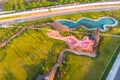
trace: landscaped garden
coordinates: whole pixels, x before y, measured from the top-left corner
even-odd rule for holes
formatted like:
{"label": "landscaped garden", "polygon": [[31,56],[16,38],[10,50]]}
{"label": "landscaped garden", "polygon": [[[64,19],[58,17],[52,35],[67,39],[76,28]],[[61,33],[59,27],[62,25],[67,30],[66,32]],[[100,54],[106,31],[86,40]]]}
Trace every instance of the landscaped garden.
{"label": "landscaped garden", "polygon": [[[66,43],[60,40],[56,40],[48,37],[47,34],[47,30],[32,30],[28,28],[19,36],[10,41],[7,46],[4,47],[0,49],[0,80],[35,80],[35,79],[38,75],[39,74],[44,74],[48,72],[52,66],[56,63],[57,57],[62,50],[68,47]],[[75,55],[71,52],[65,52],[65,57],[62,64],[59,67],[55,76],[55,80],[98,80],[101,76],[104,70],[113,54],[117,47],[120,42],[120,37],[104,36],[100,35],[100,42],[98,47],[97,48],[97,57],[93,58],[84,56],[77,56]],[[68,19],[76,21],[79,18],[83,17],[87,17],[95,19],[98,19],[99,17],[106,16],[115,18],[119,23],[120,19],[120,15],[119,14],[120,10],[115,10],[117,11],[111,11],[103,12],[105,11],[99,12],[89,12],[79,13],[61,16],[54,17],[40,20],[32,21],[24,23],[19,24],[15,24],[15,26],[19,26],[28,27],[33,26],[44,29],[51,29],[50,26],[38,26],[40,25],[47,22],[52,21],[59,19]],[[1,33],[0,32],[1,42],[3,41],[1,40],[5,40],[12,35],[12,34],[17,32],[18,28],[14,28],[16,30],[13,30],[13,28],[6,28],[8,29],[0,29]],[[113,27],[108,27],[108,31],[100,33],[103,34],[111,34],[120,35],[120,24],[117,25],[119,26]],[[88,34],[84,34],[69,32],[62,32],[60,33],[64,36],[73,34],[76,38],[81,39],[84,35],[91,36]],[[79,28],[74,31],[85,32],[94,32],[94,30],[87,30],[83,28]],[[118,55],[118,51],[120,51],[120,48],[114,53]]]}

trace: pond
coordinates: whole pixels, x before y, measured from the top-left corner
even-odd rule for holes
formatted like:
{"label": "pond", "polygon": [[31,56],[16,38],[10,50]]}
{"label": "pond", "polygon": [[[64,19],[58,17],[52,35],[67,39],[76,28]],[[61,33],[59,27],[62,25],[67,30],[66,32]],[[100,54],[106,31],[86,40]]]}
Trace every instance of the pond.
{"label": "pond", "polygon": [[119,23],[113,18],[107,17],[100,17],[99,19],[95,20],[89,18],[83,17],[85,18],[80,18],[79,20],[75,21],[73,21],[65,19],[57,20],[59,22],[64,26],[70,28],[77,28],[79,26],[83,26],[88,29],[95,29],[97,27],[102,31],[103,31],[107,30],[106,26],[115,26]]}

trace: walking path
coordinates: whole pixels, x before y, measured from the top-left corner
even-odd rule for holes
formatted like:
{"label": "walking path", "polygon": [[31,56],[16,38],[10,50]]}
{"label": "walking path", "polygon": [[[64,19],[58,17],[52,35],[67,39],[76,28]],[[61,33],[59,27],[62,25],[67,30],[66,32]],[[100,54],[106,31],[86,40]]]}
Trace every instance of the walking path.
{"label": "walking path", "polygon": [[49,72],[43,75],[39,74],[36,79],[37,80],[54,80],[54,77],[57,70],[60,65],[63,61],[65,56],[64,55],[65,52],[72,52],[76,55],[79,55],[73,51],[68,49],[63,49],[65,50],[62,50],[57,59],[57,61],[55,65],[53,66]]}
{"label": "walking path", "polygon": [[[100,34],[101,36],[105,36],[118,37],[119,39],[120,35],[108,34]],[[27,27],[28,29],[32,29],[43,30],[48,31],[52,29],[47,29],[39,28]],[[87,34],[93,34],[91,33],[85,32],[73,31],[69,31],[73,33],[74,33]]]}
{"label": "walking path", "polygon": [[59,67],[63,60],[64,54],[66,51],[70,51],[67,49],[63,49],[65,50],[62,50],[57,59],[57,60],[56,64],[52,67],[50,71],[44,75],[39,74],[37,78],[35,79],[38,80],[53,80],[58,67]]}
{"label": "walking path", "polygon": [[[116,37],[120,37],[120,35],[107,34],[99,34],[102,36],[107,36]],[[72,31],[70,32],[74,33],[87,34],[91,34],[93,33],[83,32],[76,31]]]}
{"label": "walking path", "polygon": [[4,47],[5,46],[9,43],[9,41],[20,35],[26,28],[24,27],[22,28],[18,31],[18,32],[11,36],[6,40],[0,43],[0,48]]}
{"label": "walking path", "polygon": [[[17,36],[19,36],[19,34],[20,34],[26,29],[33,29],[42,30],[49,31],[53,29],[46,29],[40,28],[28,27],[25,28],[24,26],[22,29],[21,27],[21,30],[16,33],[6,40],[0,43],[0,48],[6,46],[8,42]],[[120,35],[116,35],[108,34],[100,34],[101,36],[105,36],[118,37],[119,39]],[[70,31],[73,33],[88,34],[92,34],[93,33],[82,32],[74,31]]]}

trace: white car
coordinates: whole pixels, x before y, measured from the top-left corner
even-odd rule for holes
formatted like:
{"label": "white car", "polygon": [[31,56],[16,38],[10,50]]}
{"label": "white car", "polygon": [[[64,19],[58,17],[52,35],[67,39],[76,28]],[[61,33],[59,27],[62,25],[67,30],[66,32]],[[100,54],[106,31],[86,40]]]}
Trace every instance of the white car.
{"label": "white car", "polygon": [[15,20],[15,22],[22,23],[20,22],[24,22],[24,20],[18,19],[19,20]]}

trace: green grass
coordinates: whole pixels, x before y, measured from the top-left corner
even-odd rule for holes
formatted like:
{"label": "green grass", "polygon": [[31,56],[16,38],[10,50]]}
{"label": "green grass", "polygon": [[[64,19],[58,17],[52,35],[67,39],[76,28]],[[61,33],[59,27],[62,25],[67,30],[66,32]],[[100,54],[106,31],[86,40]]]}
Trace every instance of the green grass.
{"label": "green grass", "polygon": [[[50,70],[50,69],[56,62],[57,57],[60,52],[65,48],[67,48],[66,44],[62,41],[52,39],[46,36],[46,31],[34,30],[27,29],[25,32],[23,32],[20,36],[15,38],[16,39],[11,40],[7,46],[0,49],[0,80],[35,80],[36,77],[39,73],[44,74]],[[63,62],[60,66],[55,76],[55,80],[98,80],[101,75],[103,72],[113,53],[117,46],[120,41],[120,38],[110,37],[101,36],[100,41],[100,43],[98,47],[98,54],[96,58],[92,58],[84,56],[77,56],[70,52],[66,52],[65,54],[65,58]],[[48,26],[44,27],[40,26],[39,25],[43,23],[63,18],[67,19],[76,20],[80,17],[83,17],[98,18],[102,16],[107,16],[112,17],[120,21],[120,16],[119,14],[120,10],[115,10],[117,11],[99,12],[92,12],[80,13],[63,16],[59,16],[40,20],[32,21],[21,24],[14,24],[16,25],[28,27],[29,26],[35,25],[35,27],[46,28],[51,28]],[[14,28],[9,28],[7,29],[0,29],[1,34],[0,32],[1,41],[6,39],[11,35],[15,33],[18,29],[18,28],[12,29]],[[113,28],[109,28],[107,32],[101,32],[103,33],[120,35],[120,24],[117,24],[119,25]],[[66,36],[71,34],[75,36],[80,39],[84,36],[83,34],[79,34],[63,32],[62,35]],[[94,31],[90,31],[83,29],[85,28],[80,28],[75,31],[89,32],[93,32]],[[106,72],[109,73],[109,67]],[[115,56],[117,56],[118,49]],[[113,65],[114,59],[112,63]],[[115,59],[116,57],[112,58]],[[105,72],[105,75],[106,77],[106,73]],[[104,77],[103,80],[105,79]]]}
{"label": "green grass", "polygon": [[101,80],[104,80],[108,77],[107,76],[109,73],[114,63],[114,62],[116,59],[120,51],[120,45],[117,50],[116,49],[115,53],[110,61],[110,62],[107,67],[103,75],[101,75]]}
{"label": "green grass", "polygon": [[[1,54],[6,54],[4,58],[1,60],[0,65],[1,65],[0,68],[1,73],[0,80],[6,80],[6,76],[7,78],[7,80],[10,80],[16,78],[14,79],[21,80],[25,80],[27,76],[29,78],[28,79],[28,80],[32,80],[32,78],[30,78],[35,76],[29,76],[26,75],[29,74],[29,75],[34,74],[32,75],[36,74],[36,71],[31,73],[30,72],[32,71],[28,70],[30,71],[25,70],[29,68],[30,65],[30,67],[35,66],[42,62],[42,59],[46,59],[48,55],[49,51],[53,50],[50,48],[55,47],[52,45],[56,45],[55,49],[57,47],[60,49],[56,49],[55,54],[57,51],[57,55],[59,53],[62,48],[63,50],[64,45],[61,45],[64,43],[61,41],[56,41],[51,39],[46,36],[45,35],[45,31],[38,31],[30,30],[26,30],[24,33],[15,39],[13,39],[5,48],[4,47],[5,51],[0,53]],[[37,68],[37,72],[39,72],[39,66],[36,68],[36,67],[31,69],[36,70]],[[10,72],[12,75],[7,74]],[[54,55],[53,55],[53,56],[57,57]],[[49,67],[48,65],[49,69],[51,66]],[[52,52],[51,54],[53,54]],[[59,46],[60,45],[62,46]],[[3,48],[2,49],[3,51]]]}
{"label": "green grass", "polygon": [[[72,54],[68,53],[66,53],[66,58],[68,59],[64,61],[68,62],[68,64],[64,66],[62,63],[63,67],[60,68],[61,71],[60,72],[59,70],[57,75],[61,77],[60,78],[59,80],[99,80],[99,79],[107,64],[113,53],[117,46],[118,42],[120,42],[120,38],[104,37],[102,38],[104,38],[101,42],[99,46],[98,52],[98,56],[96,58],[92,58],[83,56],[76,56]],[[114,40],[114,44],[110,42],[113,42]],[[58,78],[54,79],[57,80],[57,79]],[[101,79],[104,80],[106,79]],[[107,39],[107,43],[106,41]],[[66,68],[63,68],[64,67]]]}
{"label": "green grass", "polygon": [[13,18],[17,18],[21,16],[19,15],[15,16],[13,16],[0,18],[0,20],[4,20]]}
{"label": "green grass", "polygon": [[[64,42],[56,40],[51,39],[46,36],[46,31],[31,30],[29,29],[22,34],[18,37],[11,41],[4,49],[6,49],[0,54],[4,54],[7,53],[5,57],[0,63],[1,65],[0,69],[2,76],[1,74],[0,79],[5,80],[17,79],[18,80],[34,80],[38,73],[44,74],[55,64],[57,56],[60,52],[60,51],[66,47],[66,45]],[[100,45],[99,46],[98,51],[98,55],[96,58],[92,58],[83,56],[76,56],[72,53],[66,52],[65,59],[63,62],[63,63],[59,69],[58,70],[55,79],[56,80],[60,79],[61,80],[74,80],[72,79],[79,80],[98,80],[100,76],[107,64],[107,63],[112,55],[113,52],[117,46],[117,45],[120,40],[120,38],[108,37],[101,37]],[[72,34],[74,35],[79,38],[80,37],[81,39],[82,34]],[[114,44],[112,43],[110,42],[114,42]]]}
{"label": "green grass", "polygon": [[19,28],[9,28],[5,29],[7,28],[2,29],[1,27],[0,32],[0,42],[4,41],[6,39],[12,35],[16,32],[17,32],[18,29],[19,31]]}

